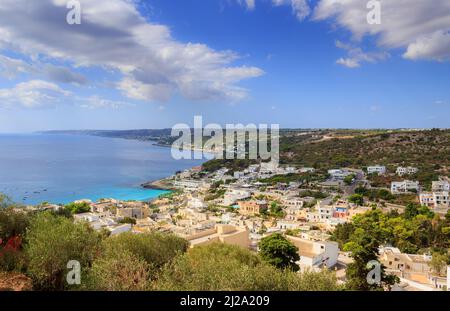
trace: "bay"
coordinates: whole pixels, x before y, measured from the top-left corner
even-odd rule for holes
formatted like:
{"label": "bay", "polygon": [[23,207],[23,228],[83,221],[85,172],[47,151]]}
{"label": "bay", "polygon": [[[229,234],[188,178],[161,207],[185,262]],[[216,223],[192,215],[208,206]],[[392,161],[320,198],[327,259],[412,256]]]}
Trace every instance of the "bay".
{"label": "bay", "polygon": [[170,148],[157,146],[150,142],[83,135],[48,134],[0,134],[0,192],[9,196],[16,202],[26,204],[38,204],[44,201],[54,203],[66,203],[81,199],[89,199],[95,201],[101,198],[113,198],[121,200],[146,200],[154,198],[167,191],[140,188],[142,183],[163,178],[185,169],[202,164],[205,160],[176,160],[172,158]]}

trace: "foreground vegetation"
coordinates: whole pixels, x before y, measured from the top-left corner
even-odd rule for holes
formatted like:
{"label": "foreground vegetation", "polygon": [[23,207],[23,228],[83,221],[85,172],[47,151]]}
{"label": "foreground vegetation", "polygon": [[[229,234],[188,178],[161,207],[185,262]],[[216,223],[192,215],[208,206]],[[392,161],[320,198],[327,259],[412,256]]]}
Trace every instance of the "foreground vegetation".
{"label": "foreground vegetation", "polygon": [[[4,278],[17,274],[28,280],[32,289],[49,291],[60,290],[106,290],[110,291],[157,290],[336,290],[340,289],[333,274],[329,272],[315,272],[296,273],[291,261],[273,259],[282,255],[278,248],[290,249],[290,259],[295,260],[295,249],[277,236],[273,241],[269,239],[263,256],[239,247],[222,244],[217,244],[189,249],[187,241],[174,235],[156,232],[144,234],[125,233],[115,236],[109,236],[104,232],[96,232],[86,223],[74,223],[70,217],[47,211],[43,212],[25,213],[11,207],[2,207],[0,211],[0,275]],[[69,271],[68,262],[77,260],[81,266],[81,284],[69,285],[66,279]]]}

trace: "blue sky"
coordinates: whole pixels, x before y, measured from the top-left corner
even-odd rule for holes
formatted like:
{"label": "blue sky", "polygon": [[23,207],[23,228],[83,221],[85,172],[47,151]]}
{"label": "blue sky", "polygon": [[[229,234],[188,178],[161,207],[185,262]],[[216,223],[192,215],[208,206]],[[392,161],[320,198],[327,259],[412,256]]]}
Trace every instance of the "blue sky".
{"label": "blue sky", "polygon": [[171,1],[81,0],[81,25],[68,25],[66,21],[66,0],[45,0],[29,3],[25,0],[4,0],[0,6],[0,132],[20,132],[55,129],[120,129],[172,127],[176,123],[193,124],[193,115],[202,115],[206,123],[278,123],[281,127],[302,128],[401,128],[450,127],[450,5],[448,1],[442,0],[427,4],[419,0],[381,1],[381,25],[368,25],[366,18],[368,11],[365,0],[195,0]]}

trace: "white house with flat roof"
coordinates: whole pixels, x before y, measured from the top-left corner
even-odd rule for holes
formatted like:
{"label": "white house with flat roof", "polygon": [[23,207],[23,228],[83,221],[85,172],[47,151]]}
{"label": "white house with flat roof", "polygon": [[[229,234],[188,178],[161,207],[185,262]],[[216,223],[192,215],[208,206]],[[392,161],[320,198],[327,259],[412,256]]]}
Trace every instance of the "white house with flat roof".
{"label": "white house with flat roof", "polygon": [[392,182],[391,185],[391,193],[394,194],[399,194],[406,193],[414,191],[419,191],[419,182],[417,181],[413,181],[405,180],[401,182]]}
{"label": "white house with flat roof", "polygon": [[235,204],[238,200],[241,200],[245,199],[250,198],[251,194],[251,192],[246,190],[234,189],[229,191],[228,191],[224,194],[223,205],[228,206]]}
{"label": "white house with flat roof", "polygon": [[386,173],[386,168],[385,166],[375,165],[376,166],[371,166],[367,167],[367,170],[368,174],[374,174],[382,175]]}
{"label": "white house with flat roof", "polygon": [[398,167],[396,170],[396,174],[400,176],[407,175],[411,175],[416,173],[420,170],[418,168],[409,166],[410,167]]}
{"label": "white house with flat roof", "polygon": [[317,271],[323,268],[331,268],[335,266],[337,262],[339,251],[338,243],[330,241],[313,241],[291,236],[287,236],[288,241],[289,240],[297,247],[300,260],[298,263],[302,271],[309,269]]}
{"label": "white house with flat roof", "polygon": [[426,192],[422,193],[419,195],[419,199],[421,204],[422,205],[433,208],[445,208],[450,207],[450,201],[449,192],[447,191],[437,191],[435,192]]}
{"label": "white house with flat roof", "polygon": [[435,192],[442,191],[450,191],[450,182],[448,179],[444,179],[444,178],[438,181],[433,181],[432,184],[432,191],[437,191]]}
{"label": "white house with flat roof", "polygon": [[347,170],[341,169],[330,169],[332,170],[328,170],[328,173],[332,179],[337,180],[342,180],[346,177],[352,174],[352,173]]}

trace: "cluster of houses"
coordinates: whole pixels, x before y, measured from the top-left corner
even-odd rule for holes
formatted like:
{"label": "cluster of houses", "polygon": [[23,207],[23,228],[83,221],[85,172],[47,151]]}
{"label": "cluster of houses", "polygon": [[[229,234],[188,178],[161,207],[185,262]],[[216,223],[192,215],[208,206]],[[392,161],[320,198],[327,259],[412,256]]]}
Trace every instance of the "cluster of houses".
{"label": "cluster of houses", "polygon": [[74,203],[86,202],[90,205],[91,211],[74,215],[74,219],[76,222],[85,221],[95,230],[99,230],[103,229],[109,231],[111,235],[114,235],[132,231],[132,223],[124,221],[126,220],[135,219],[135,220],[144,219],[148,214],[148,203],[136,201],[131,202],[127,202],[110,199],[104,199],[94,203],[89,200],[81,200]]}
{"label": "cluster of houses", "polygon": [[[419,169],[415,167],[407,166],[409,167],[397,167],[396,172],[397,175],[400,176],[409,175],[413,175],[419,172]],[[367,173],[370,174],[375,174],[382,175],[386,174],[387,170],[385,166],[379,165],[373,165],[375,166],[371,166],[367,167]]]}
{"label": "cluster of houses", "polygon": [[434,271],[432,271],[430,263],[433,257],[429,255],[406,254],[401,252],[398,248],[392,247],[381,247],[379,253],[380,262],[386,267],[386,273],[396,275],[400,280],[400,284],[413,290],[431,291],[434,290],[443,290],[446,288],[450,288],[450,266],[446,267],[447,273],[447,277],[444,276],[444,271],[438,274]]}
{"label": "cluster of houses", "polygon": [[[349,222],[355,215],[364,213],[371,208],[350,203],[337,189],[324,187],[327,197],[322,199],[301,195],[302,191],[311,190],[300,181],[290,182],[285,184],[267,185],[260,182],[264,179],[279,175],[314,172],[314,168],[281,167],[271,162],[250,165],[248,168],[230,173],[228,169],[222,168],[210,174],[200,175],[201,167],[197,167],[178,173],[170,179],[172,187],[181,190],[171,197],[162,197],[149,203],[141,202],[123,202],[115,200],[103,200],[95,203],[88,201],[92,211],[75,215],[75,221],[86,221],[96,230],[108,230],[112,235],[124,232],[141,233],[155,231],[170,232],[186,239],[192,248],[217,242],[236,245],[258,251],[258,244],[261,239],[275,232],[283,233],[298,249],[300,257],[299,265],[302,270],[338,269],[345,253],[340,250],[337,243],[329,240],[329,233],[335,229],[337,225]],[[416,255],[401,254],[397,249],[385,248],[380,251],[380,259],[390,272],[412,282],[413,286],[415,281],[438,289],[445,281],[435,276],[430,272],[427,258],[422,268]],[[419,182],[406,180],[391,183],[391,193],[396,194],[418,192],[421,204],[435,208],[440,207],[449,208],[449,180],[444,178],[433,183],[433,191],[429,193],[421,192]],[[328,170],[330,184],[342,185],[347,176],[356,175],[363,176],[362,170],[342,169]],[[379,165],[367,167],[367,174],[386,175],[386,167]],[[398,167],[396,173],[400,176],[416,174],[418,170],[412,167]],[[282,207],[282,213],[276,217],[267,217],[273,204]],[[315,186],[320,188],[323,184],[318,182]],[[400,264],[407,268],[400,271]],[[208,198],[213,193],[219,195]],[[420,277],[414,276],[421,273]]]}
{"label": "cluster of houses", "polygon": [[450,189],[450,180],[447,178],[441,178],[440,180],[432,182],[432,192],[423,192],[419,194],[420,202],[422,205],[430,207],[434,209],[446,209],[450,208],[450,199],[449,195]]}
{"label": "cluster of houses", "polygon": [[419,192],[420,188],[419,182],[417,181],[403,180],[405,181],[396,182],[392,182],[391,185],[391,192],[392,194],[396,194],[415,193]]}

